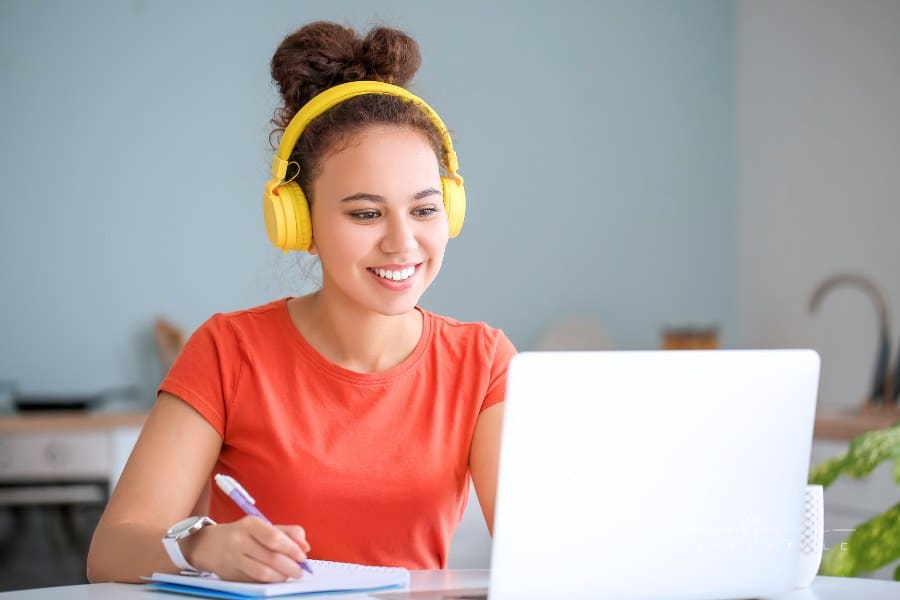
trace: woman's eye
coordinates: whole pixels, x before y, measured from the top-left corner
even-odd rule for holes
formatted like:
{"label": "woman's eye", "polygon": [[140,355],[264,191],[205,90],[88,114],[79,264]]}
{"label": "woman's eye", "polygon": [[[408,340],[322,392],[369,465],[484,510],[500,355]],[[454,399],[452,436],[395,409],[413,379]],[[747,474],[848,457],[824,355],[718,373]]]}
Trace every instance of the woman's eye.
{"label": "woman's eye", "polygon": [[372,210],[365,210],[351,213],[352,217],[359,220],[369,220],[379,217],[379,212]]}
{"label": "woman's eye", "polygon": [[413,214],[418,217],[428,217],[438,212],[437,207],[431,206],[426,207],[421,207],[414,210]]}

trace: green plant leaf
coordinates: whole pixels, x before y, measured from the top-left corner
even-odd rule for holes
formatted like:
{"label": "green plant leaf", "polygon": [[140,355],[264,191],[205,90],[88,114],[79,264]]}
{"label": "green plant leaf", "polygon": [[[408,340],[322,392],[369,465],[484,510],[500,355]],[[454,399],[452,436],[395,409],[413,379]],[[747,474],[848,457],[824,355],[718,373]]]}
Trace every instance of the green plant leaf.
{"label": "green plant leaf", "polygon": [[845,454],[833,457],[816,465],[810,470],[809,483],[823,485],[826,489],[842,472],[857,479],[866,476],[885,460],[893,460],[893,476],[896,482],[900,485],[900,421],[887,429],[870,431],[859,435],[851,441],[848,450]]}
{"label": "green plant leaf", "polygon": [[810,472],[808,480],[808,484],[819,484],[826,488],[840,475],[844,468],[847,458],[847,454],[843,454],[827,460],[813,467]]}
{"label": "green plant leaf", "polygon": [[851,441],[843,471],[854,477],[859,478],[867,475],[885,460],[900,458],[900,422],[887,429],[870,431],[860,435]]}
{"label": "green plant leaf", "polygon": [[826,575],[850,577],[876,570],[900,558],[900,504],[899,502],[885,512],[860,525],[847,539],[845,543],[830,548],[823,557],[821,574]]}
{"label": "green plant leaf", "polygon": [[898,565],[894,572],[894,576],[893,576],[895,581],[900,581],[900,565]]}

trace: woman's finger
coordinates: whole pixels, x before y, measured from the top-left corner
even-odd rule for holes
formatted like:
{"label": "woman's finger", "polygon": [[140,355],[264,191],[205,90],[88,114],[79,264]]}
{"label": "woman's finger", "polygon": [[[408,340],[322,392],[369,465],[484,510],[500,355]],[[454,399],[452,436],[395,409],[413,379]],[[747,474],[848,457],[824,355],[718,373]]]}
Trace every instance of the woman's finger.
{"label": "woman's finger", "polygon": [[296,543],[305,553],[309,553],[311,549],[305,534],[305,530],[299,525],[276,525],[276,527],[284,533]]}
{"label": "woman's finger", "polygon": [[[269,553],[270,557],[276,556],[285,561],[287,561],[287,565],[281,564],[277,567],[273,565],[265,560],[261,560],[249,553],[245,553],[236,569],[248,580],[271,583],[282,582],[292,577],[299,577],[302,573],[295,563],[283,555],[276,555]],[[300,574],[294,576],[284,572],[280,567],[290,571],[290,565],[294,566]],[[256,547],[261,554],[265,555],[269,551]]]}
{"label": "woman's finger", "polygon": [[[273,571],[275,580],[282,581],[288,578],[297,578],[302,577],[302,571],[297,561],[282,553],[272,551],[260,545],[251,543],[244,551],[244,557],[257,563]],[[248,568],[259,568],[258,566],[251,563]]]}
{"label": "woman's finger", "polygon": [[305,560],[306,556],[300,545],[279,528],[255,517],[245,517],[244,519],[246,530],[253,539],[266,548],[273,551],[281,552],[290,556],[296,560]]}

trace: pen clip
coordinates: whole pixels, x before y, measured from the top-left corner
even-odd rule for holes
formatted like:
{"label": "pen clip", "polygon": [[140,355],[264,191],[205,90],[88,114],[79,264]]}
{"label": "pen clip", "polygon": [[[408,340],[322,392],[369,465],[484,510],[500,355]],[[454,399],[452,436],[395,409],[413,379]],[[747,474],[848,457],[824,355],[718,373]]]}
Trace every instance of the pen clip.
{"label": "pen clip", "polygon": [[255,504],[255,500],[242,486],[237,480],[230,476],[222,474],[216,474],[214,478],[217,484],[224,493],[229,494],[235,490],[251,504]]}

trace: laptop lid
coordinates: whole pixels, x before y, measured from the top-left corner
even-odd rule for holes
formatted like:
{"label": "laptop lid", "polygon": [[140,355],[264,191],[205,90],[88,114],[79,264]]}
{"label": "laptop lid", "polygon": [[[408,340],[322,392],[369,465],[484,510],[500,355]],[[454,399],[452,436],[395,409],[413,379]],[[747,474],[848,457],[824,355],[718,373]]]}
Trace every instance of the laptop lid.
{"label": "laptop lid", "polygon": [[526,352],[515,356],[509,369],[495,513],[490,590],[490,600],[541,598],[744,598],[779,594],[792,588],[802,521],[802,500],[808,473],[819,372],[819,356],[812,350],[716,350],[712,351]]}

